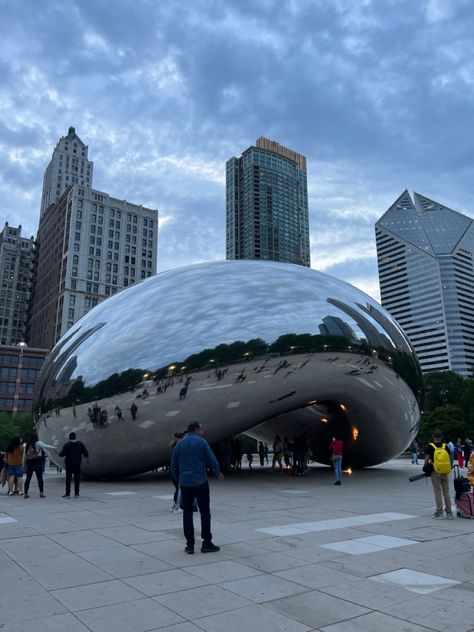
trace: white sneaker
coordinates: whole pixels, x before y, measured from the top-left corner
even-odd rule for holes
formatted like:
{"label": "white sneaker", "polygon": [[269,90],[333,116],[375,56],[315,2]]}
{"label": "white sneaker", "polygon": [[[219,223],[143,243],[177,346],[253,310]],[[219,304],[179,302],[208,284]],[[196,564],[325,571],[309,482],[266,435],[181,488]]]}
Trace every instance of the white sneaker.
{"label": "white sneaker", "polygon": [[435,512],[432,516],[433,518],[438,519],[442,519],[443,517],[443,515],[437,512]]}
{"label": "white sneaker", "polygon": [[176,507],[173,511],[173,513],[183,513],[183,508],[182,510],[179,506],[177,509]]}
{"label": "white sneaker", "polygon": [[446,515],[447,519],[454,519],[454,517],[452,513],[453,512],[446,512]]}

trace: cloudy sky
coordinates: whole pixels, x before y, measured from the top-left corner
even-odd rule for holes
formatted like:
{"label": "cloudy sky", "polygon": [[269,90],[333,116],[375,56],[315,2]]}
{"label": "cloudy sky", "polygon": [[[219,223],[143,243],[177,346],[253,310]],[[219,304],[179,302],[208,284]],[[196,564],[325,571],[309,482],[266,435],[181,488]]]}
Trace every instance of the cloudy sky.
{"label": "cloudy sky", "polygon": [[1,37],[0,44],[0,224],[22,225],[28,237],[37,230],[43,173],[56,142],[72,125],[89,148],[89,158],[94,161],[94,188],[160,210],[159,271],[199,261],[225,258],[225,162],[264,135],[308,156],[312,266],[352,283],[379,298],[373,224],[406,187],[474,217],[474,6],[471,0],[170,0],[0,0]]}

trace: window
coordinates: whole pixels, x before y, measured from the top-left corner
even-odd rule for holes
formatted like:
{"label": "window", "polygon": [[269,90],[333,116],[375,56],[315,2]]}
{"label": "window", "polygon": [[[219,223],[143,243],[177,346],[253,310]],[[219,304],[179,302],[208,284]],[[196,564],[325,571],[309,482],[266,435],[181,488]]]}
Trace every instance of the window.
{"label": "window", "polygon": [[74,243],[74,252],[79,252],[80,248],[80,247],[79,243]]}
{"label": "window", "polygon": [[81,230],[81,223],[80,221],[76,221],[76,230]]}
{"label": "window", "polygon": [[76,298],[75,295],[70,295],[69,298],[69,304],[70,306],[74,306],[76,302]]}
{"label": "window", "polygon": [[113,271],[114,273],[118,273],[118,264],[114,263],[113,266]]}
{"label": "window", "polygon": [[97,271],[95,272],[94,273],[94,281],[99,281],[99,272]]}
{"label": "window", "polygon": [[148,225],[148,220],[145,218],[143,221],[143,225],[146,226]]}
{"label": "window", "polygon": [[82,210],[77,210],[76,215],[77,219],[82,219]]}
{"label": "window", "polygon": [[75,241],[78,242],[80,241],[80,234],[79,232],[75,232]]}
{"label": "window", "polygon": [[119,230],[120,230],[121,225],[120,221],[116,221],[115,224],[115,228]]}
{"label": "window", "polygon": [[95,252],[95,256],[100,257],[101,257],[101,250],[100,248],[96,248]]}
{"label": "window", "polygon": [[111,287],[107,286],[105,288],[105,296],[110,296],[110,288]]}
{"label": "window", "polygon": [[86,282],[86,290],[87,292],[91,292],[92,284],[90,282]]}
{"label": "window", "polygon": [[79,259],[78,255],[73,255],[73,264],[77,265],[79,263]]}
{"label": "window", "polygon": [[99,288],[98,284],[93,284],[93,289],[94,293],[98,294],[97,293],[99,292]]}
{"label": "window", "polygon": [[106,270],[107,272],[111,272],[112,265],[111,262],[107,262],[106,266]]}
{"label": "window", "polygon": [[100,260],[95,260],[94,264],[96,269],[100,269]]}
{"label": "window", "polygon": [[110,209],[110,217],[113,217],[111,218],[115,217],[115,213],[114,209]]}
{"label": "window", "polygon": [[69,308],[68,313],[68,318],[73,320],[74,318],[75,310],[73,308]]}
{"label": "window", "polygon": [[94,255],[94,248],[95,247],[91,246],[89,248],[89,255]]}
{"label": "window", "polygon": [[71,279],[71,289],[76,290],[77,288],[77,281],[75,279]]}
{"label": "window", "polygon": [[76,276],[76,278],[78,274],[78,270],[77,267],[73,267],[71,272],[72,276]]}

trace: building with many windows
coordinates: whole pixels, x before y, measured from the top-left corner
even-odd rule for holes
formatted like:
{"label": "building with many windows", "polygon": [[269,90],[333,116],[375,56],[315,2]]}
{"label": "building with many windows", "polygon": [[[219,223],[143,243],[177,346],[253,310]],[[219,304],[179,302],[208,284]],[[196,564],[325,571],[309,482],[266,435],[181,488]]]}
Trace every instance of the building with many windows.
{"label": "building with many windows", "polygon": [[378,221],[375,226],[381,298],[382,304],[401,325],[417,353],[423,372],[451,370],[465,377],[471,376],[474,362],[474,227],[473,220],[439,203],[415,193],[412,199],[406,190]]}
{"label": "building with many windows", "polygon": [[32,410],[34,387],[48,352],[46,349],[29,348],[24,342],[17,345],[0,345],[0,412],[5,412],[11,414],[18,412],[28,412]]}
{"label": "building with many windows", "polygon": [[27,326],[31,295],[35,252],[35,244],[33,236],[28,239],[21,236],[21,226],[15,228],[6,223],[0,234],[0,345],[14,345],[25,340],[27,333]]}
{"label": "building with many windows", "polygon": [[[156,273],[158,229],[158,211],[115,198],[104,192],[92,188],[92,164],[87,158],[87,148],[76,135],[74,128],[70,128],[67,137],[61,139],[54,151],[51,162],[46,169],[42,202],[50,203],[42,209],[37,237],[38,251],[34,293],[30,324],[29,343],[37,347],[52,348],[59,338],[80,318],[99,302],[121,290]],[[78,171],[71,172],[71,165],[77,155],[82,162],[77,166]],[[69,166],[61,169],[60,164]]]}
{"label": "building with many windows", "polygon": [[261,137],[238,158],[234,157],[228,160],[226,166],[226,259],[257,259],[279,261],[310,267],[310,253],[306,157],[285,147],[274,141]]}

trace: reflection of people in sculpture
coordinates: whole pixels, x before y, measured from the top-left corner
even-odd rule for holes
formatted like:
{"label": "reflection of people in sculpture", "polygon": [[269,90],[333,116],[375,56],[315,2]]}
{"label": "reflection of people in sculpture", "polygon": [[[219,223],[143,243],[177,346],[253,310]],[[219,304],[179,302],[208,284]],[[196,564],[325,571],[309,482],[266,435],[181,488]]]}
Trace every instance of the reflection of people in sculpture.
{"label": "reflection of people in sculpture", "polygon": [[259,440],[258,447],[258,452],[261,466],[264,466],[265,450],[263,443],[260,441]]}
{"label": "reflection of people in sculpture", "polygon": [[118,421],[122,421],[123,419],[121,408],[117,405],[116,404],[114,411]]}
{"label": "reflection of people in sculpture", "polygon": [[130,408],[130,411],[132,419],[133,420],[134,420],[135,422],[138,409],[137,405],[134,403],[133,402]]}
{"label": "reflection of people in sculpture", "polygon": [[179,400],[183,400],[186,399],[187,391],[187,386],[183,386],[180,391],[179,394]]}

